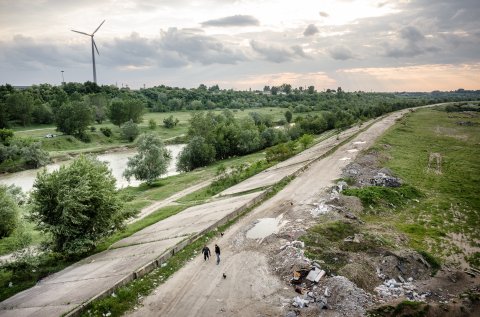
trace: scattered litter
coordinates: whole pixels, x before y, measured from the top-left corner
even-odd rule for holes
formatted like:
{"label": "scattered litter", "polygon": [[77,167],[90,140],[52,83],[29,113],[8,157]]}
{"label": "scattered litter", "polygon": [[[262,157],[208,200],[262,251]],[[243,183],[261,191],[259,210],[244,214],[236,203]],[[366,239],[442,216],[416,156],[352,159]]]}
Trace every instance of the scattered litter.
{"label": "scattered litter", "polygon": [[321,215],[323,215],[327,213],[331,210],[331,208],[330,206],[325,204],[325,202],[321,202],[317,204],[316,203],[314,208],[310,210],[310,212],[313,217],[317,217]]}
{"label": "scattered litter", "polygon": [[309,300],[301,298],[300,296],[296,296],[292,304],[295,307],[301,308],[308,307],[308,305],[310,302]]}
{"label": "scattered litter", "polygon": [[360,144],[364,144],[367,142],[365,141],[357,141],[355,142],[352,143],[356,145]]}
{"label": "scattered litter", "polygon": [[338,160],[343,161],[344,161],[352,159],[349,157],[344,157]]}
{"label": "scattered litter", "polygon": [[161,266],[163,268],[167,266],[167,263],[162,263]]}

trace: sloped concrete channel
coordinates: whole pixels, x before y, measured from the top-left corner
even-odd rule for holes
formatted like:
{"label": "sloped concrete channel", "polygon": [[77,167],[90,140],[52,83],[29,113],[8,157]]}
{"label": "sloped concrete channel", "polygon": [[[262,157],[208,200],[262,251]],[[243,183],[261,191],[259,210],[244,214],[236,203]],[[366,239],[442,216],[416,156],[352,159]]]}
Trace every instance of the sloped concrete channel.
{"label": "sloped concrete channel", "polygon": [[[207,232],[221,225],[264,198],[268,190],[263,190],[285,178],[302,172],[308,165],[327,153],[344,140],[364,129],[367,125],[362,128],[355,127],[341,133],[338,141],[336,136],[331,137],[294,157],[278,164],[219,194],[217,200],[189,208],[184,211],[150,226],[114,244],[110,249],[87,258],[42,280],[35,286],[15,295],[0,303],[0,316],[77,316],[92,301],[109,295],[117,288],[146,274],[166,261],[174,254]],[[250,192],[256,189],[262,189],[257,192],[241,195],[241,193]]]}

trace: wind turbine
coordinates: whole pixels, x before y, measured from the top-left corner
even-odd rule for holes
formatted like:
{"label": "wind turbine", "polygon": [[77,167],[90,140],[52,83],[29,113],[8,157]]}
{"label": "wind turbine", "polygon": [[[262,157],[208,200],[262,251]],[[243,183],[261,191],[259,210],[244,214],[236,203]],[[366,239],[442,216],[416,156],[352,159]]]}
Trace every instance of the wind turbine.
{"label": "wind turbine", "polygon": [[103,24],[106,21],[104,20],[96,29],[92,34],[88,34],[84,32],[73,30],[71,30],[71,31],[91,37],[92,53],[93,71],[94,84],[95,83],[97,83],[96,76],[96,69],[95,60],[94,49],[96,50],[98,55],[99,55],[99,53],[98,49],[94,40],[94,35],[99,29]]}

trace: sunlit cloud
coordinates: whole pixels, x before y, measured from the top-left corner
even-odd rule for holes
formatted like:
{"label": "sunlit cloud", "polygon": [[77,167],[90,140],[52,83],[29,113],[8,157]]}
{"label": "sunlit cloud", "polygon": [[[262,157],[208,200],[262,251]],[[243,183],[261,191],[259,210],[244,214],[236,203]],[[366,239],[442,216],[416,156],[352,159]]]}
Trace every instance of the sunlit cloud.
{"label": "sunlit cloud", "polygon": [[[447,65],[443,64],[421,65],[414,66],[394,67],[360,68],[344,69],[337,72],[344,81],[360,83],[372,83],[382,88],[383,91],[422,91],[445,90],[451,90],[459,88],[470,89],[478,89],[478,84],[480,81],[480,63],[475,64]],[[365,84],[361,88],[360,84],[355,90],[368,90]]]}

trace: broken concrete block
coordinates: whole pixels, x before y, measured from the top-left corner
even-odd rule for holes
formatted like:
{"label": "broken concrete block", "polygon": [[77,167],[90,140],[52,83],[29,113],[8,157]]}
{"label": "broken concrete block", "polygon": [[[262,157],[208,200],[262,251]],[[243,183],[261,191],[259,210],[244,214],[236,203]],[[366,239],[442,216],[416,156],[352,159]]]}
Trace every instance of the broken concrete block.
{"label": "broken concrete block", "polygon": [[319,268],[315,267],[308,273],[306,279],[312,282],[314,282],[317,276],[320,274],[321,270]]}
{"label": "broken concrete block", "polygon": [[322,277],[324,277],[326,273],[323,269],[322,271],[321,269],[320,274],[319,273],[315,279],[315,282],[318,283]]}

